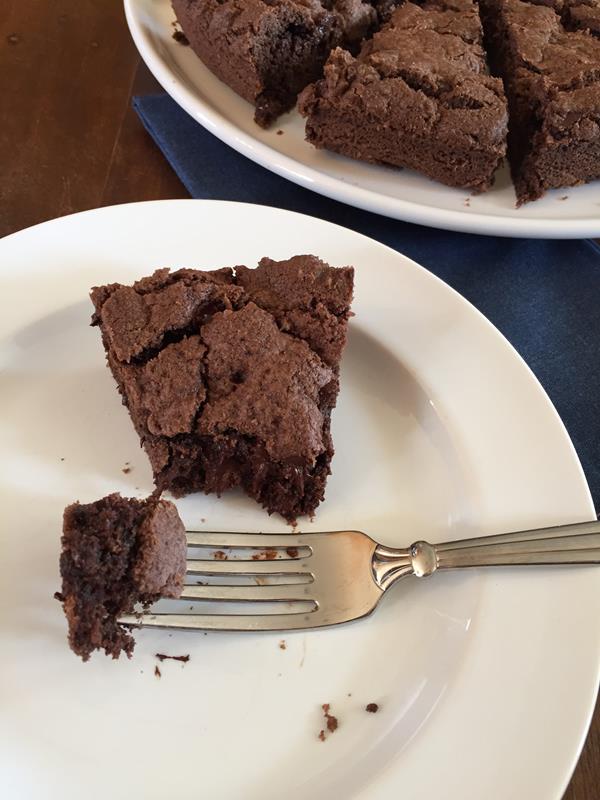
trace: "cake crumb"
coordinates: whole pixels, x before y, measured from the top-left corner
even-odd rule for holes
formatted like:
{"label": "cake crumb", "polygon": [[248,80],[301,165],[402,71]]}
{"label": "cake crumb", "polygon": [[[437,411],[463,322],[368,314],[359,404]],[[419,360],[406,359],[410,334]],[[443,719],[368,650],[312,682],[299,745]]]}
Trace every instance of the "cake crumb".
{"label": "cake crumb", "polygon": [[366,705],[365,710],[370,713],[377,713],[379,709],[379,705],[377,703],[371,702]]}
{"label": "cake crumb", "polygon": [[161,678],[161,672],[157,664],[154,669],[154,674],[157,678]]}
{"label": "cake crumb", "polygon": [[228,556],[225,552],[221,550],[218,550],[213,553],[213,558],[216,560],[228,560]]}
{"label": "cake crumb", "polygon": [[275,560],[277,557],[277,551],[272,549],[267,549],[252,555],[252,560]]}
{"label": "cake crumb", "polygon": [[470,207],[470,198],[466,198],[463,203],[466,207]]}
{"label": "cake crumb", "polygon": [[347,693],[347,697],[352,697],[352,693]]}
{"label": "cake crumb", "polygon": [[61,462],[64,462],[65,460],[64,456],[63,458],[62,456],[60,459]]}
{"label": "cake crumb", "polygon": [[[321,705],[326,723],[326,730],[330,733],[335,732],[339,726],[338,718],[330,713],[330,709],[331,707],[329,703],[326,703]],[[319,734],[319,739],[324,742],[326,735],[323,729]]]}
{"label": "cake crumb", "polygon": [[177,656],[168,655],[160,653],[156,653],[155,656],[158,660],[162,662],[165,660],[170,660],[179,661],[183,663],[187,663],[190,659],[190,654],[185,655]]}
{"label": "cake crumb", "polygon": [[339,726],[338,720],[335,716],[330,714],[330,704],[327,703],[322,705],[323,712],[326,720],[327,728],[330,732],[334,732]]}
{"label": "cake crumb", "polygon": [[189,46],[189,41],[187,37],[183,31],[179,30],[175,30],[172,35],[172,38],[178,43],[184,46]]}
{"label": "cake crumb", "polygon": [[278,130],[277,130],[276,134],[279,135],[283,135],[284,131],[280,129]]}
{"label": "cake crumb", "polygon": [[129,474],[130,473],[132,468],[128,466],[126,466],[122,468],[122,472],[125,474]]}
{"label": "cake crumb", "polygon": [[286,549],[286,552],[289,557],[293,559],[298,558],[298,554],[299,554],[298,548],[294,547],[290,547]]}
{"label": "cake crumb", "polygon": [[7,42],[12,45],[14,45],[18,44],[21,40],[20,41],[20,36],[15,33],[11,34],[9,34],[6,38]]}
{"label": "cake crumb", "polygon": [[286,650],[287,647],[286,642],[285,640],[280,640],[279,645],[279,649],[284,650]]}
{"label": "cake crumb", "polygon": [[564,201],[568,199],[569,196],[568,195],[564,195],[559,198],[560,201]]}
{"label": "cake crumb", "polygon": [[202,517],[200,519],[201,523],[206,523],[206,518]]}

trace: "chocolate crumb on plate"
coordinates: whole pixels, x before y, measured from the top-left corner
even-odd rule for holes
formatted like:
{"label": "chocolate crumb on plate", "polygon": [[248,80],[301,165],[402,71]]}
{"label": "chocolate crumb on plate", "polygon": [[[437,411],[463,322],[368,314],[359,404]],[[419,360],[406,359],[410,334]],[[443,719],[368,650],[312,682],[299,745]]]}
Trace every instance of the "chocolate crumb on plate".
{"label": "chocolate crumb on plate", "polygon": [[154,674],[157,678],[161,678],[161,672],[157,664],[154,669]]}
{"label": "chocolate crumb on plate", "polygon": [[326,735],[325,737],[325,732],[323,729],[319,732],[318,737],[320,741],[325,741]]}
{"label": "chocolate crumb on plate", "polygon": [[366,706],[365,710],[370,713],[377,713],[379,709],[379,705],[377,703],[371,702],[366,705]]}
{"label": "chocolate crumb on plate", "polygon": [[298,548],[294,547],[290,547],[286,549],[286,552],[289,557],[293,559],[297,558],[299,553]]}
{"label": "chocolate crumb on plate", "polygon": [[225,552],[221,550],[218,550],[213,553],[213,559],[216,560],[228,560],[228,556]]}
{"label": "chocolate crumb on plate", "polygon": [[183,46],[189,46],[190,42],[184,32],[180,30],[175,30],[172,35],[172,37],[175,41]]}
{"label": "chocolate crumb on plate", "polygon": [[[338,718],[330,713],[330,709],[331,707],[329,703],[324,703],[326,704],[322,704],[322,709],[326,724],[326,728],[329,733],[335,732],[339,726]],[[324,731],[320,731],[319,738],[323,742],[326,735]]]}
{"label": "chocolate crumb on plate", "polygon": [[286,641],[284,640],[280,640],[279,645],[279,649],[284,650],[288,649],[287,648]]}
{"label": "chocolate crumb on plate", "polygon": [[190,659],[190,655],[189,654],[178,656],[174,656],[160,653],[156,653],[154,656],[162,662],[166,660],[171,660],[178,661],[183,663],[187,663]]}

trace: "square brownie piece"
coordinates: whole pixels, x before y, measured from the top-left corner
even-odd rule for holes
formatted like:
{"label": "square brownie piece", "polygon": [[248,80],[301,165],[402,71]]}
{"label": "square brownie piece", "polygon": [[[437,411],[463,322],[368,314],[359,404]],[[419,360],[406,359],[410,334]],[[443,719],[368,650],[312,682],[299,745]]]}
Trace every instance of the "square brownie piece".
{"label": "square brownie piece", "polygon": [[549,189],[576,185],[600,178],[600,40],[591,34],[598,23],[597,5],[555,0],[543,5],[517,0],[482,0],[481,5],[490,60],[494,71],[503,77],[509,105],[510,120],[508,142],[508,155],[519,205],[539,198]]}
{"label": "square brownie piece", "polygon": [[264,257],[256,269],[244,267],[206,272],[186,269],[173,272],[163,269],[129,287],[117,284],[92,289],[91,296],[96,310],[92,321],[100,326],[109,364],[153,468],[156,488],[181,496],[198,491],[221,493],[239,485],[270,512],[278,512],[290,522],[304,514],[312,514],[323,497],[333,451],[329,422],[339,389],[339,364],[345,341],[353,289],[353,268],[332,268],[314,256],[305,255],[278,262]]}
{"label": "square brownie piece", "polygon": [[450,186],[483,191],[491,186],[495,172],[504,157],[506,149],[507,111],[502,82],[490,76],[482,46],[482,30],[477,5],[471,0],[428,0],[420,4],[407,2],[394,9],[388,23],[363,45],[357,58],[341,48],[334,50],[326,64],[324,78],[304,90],[299,101],[299,112],[306,117],[306,139],[318,148],[325,148],[355,159],[413,169]]}
{"label": "square brownie piece", "polygon": [[72,650],[85,661],[96,648],[117,659],[122,650],[130,657],[135,641],[128,629],[117,622],[121,615],[133,612],[136,603],[149,605],[161,597],[178,598],[182,591],[186,568],[186,544],[185,529],[173,504],[153,496],[147,499],[124,498],[116,493],[89,504],[74,503],[64,510],[60,568],[63,589],[55,595],[63,604],[69,627],[69,642]]}
{"label": "square brownie piece", "polygon": [[300,90],[319,77],[330,50],[336,45],[351,46],[358,44],[374,27],[377,17],[374,6],[361,0],[240,0],[173,0],[173,7],[180,25],[194,52],[219,78],[256,107],[255,122],[266,128],[282,113],[291,109]]}

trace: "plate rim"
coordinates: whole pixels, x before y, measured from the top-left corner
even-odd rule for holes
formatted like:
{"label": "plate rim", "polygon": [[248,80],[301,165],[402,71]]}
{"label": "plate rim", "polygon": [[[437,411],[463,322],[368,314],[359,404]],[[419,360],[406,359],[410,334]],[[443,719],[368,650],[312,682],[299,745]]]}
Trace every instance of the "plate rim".
{"label": "plate rim", "polygon": [[134,43],[147,67],[163,88],[177,104],[208,131],[236,151],[263,167],[300,186],[329,198],[363,210],[406,222],[458,232],[517,238],[572,239],[600,237],[600,221],[581,219],[562,220],[551,218],[523,218],[481,213],[467,213],[463,210],[439,209],[400,198],[393,198],[328,175],[276,150],[237,127],[218,111],[188,89],[171,71],[156,52],[138,16],[139,0],[123,0],[126,20]]}
{"label": "plate rim", "polygon": [[[395,256],[410,262],[411,266],[442,287],[470,313],[474,312],[480,323],[483,322],[497,340],[526,371],[530,383],[535,387],[538,398],[544,400],[545,404],[552,415],[563,440],[569,451],[580,482],[585,491],[590,517],[595,519],[592,500],[582,467],[573,444],[562,421],[550,399],[533,372],[520,355],[502,333],[472,304],[440,278],[404,254],[363,234],[351,230],[337,224],[288,210],[231,201],[178,199],[180,200],[158,200],[116,205],[93,209],[52,219],[11,234],[0,241],[0,251],[4,242],[10,242],[11,246],[17,238],[26,235],[35,235],[36,229],[53,226],[58,222],[69,224],[65,222],[75,217],[109,215],[116,210],[120,213],[127,214],[130,207],[158,206],[178,206],[183,203],[206,206],[214,205],[244,207],[251,206],[269,213],[276,213],[306,218],[336,229],[366,241],[371,245],[383,248]],[[587,736],[594,711],[594,701],[587,706],[587,712],[572,762],[566,768],[563,784],[560,788],[561,796],[571,778]],[[597,695],[600,678],[600,660],[596,666],[596,676],[595,687],[591,687],[592,699]]]}

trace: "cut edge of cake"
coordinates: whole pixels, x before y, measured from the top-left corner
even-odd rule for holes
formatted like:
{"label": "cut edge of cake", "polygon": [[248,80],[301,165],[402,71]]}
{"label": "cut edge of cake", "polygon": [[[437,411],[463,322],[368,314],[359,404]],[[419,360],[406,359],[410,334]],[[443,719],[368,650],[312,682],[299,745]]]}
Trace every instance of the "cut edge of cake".
{"label": "cut edge of cake", "polygon": [[583,4],[561,1],[541,4],[519,0],[480,0],[486,45],[493,71],[503,79],[509,107],[508,157],[518,206],[541,198],[548,190],[577,185],[600,178],[600,40],[593,35],[596,22],[600,19],[600,9],[589,9],[589,15],[581,14]]}
{"label": "cut edge of cake", "polygon": [[124,498],[117,492],[87,504],[73,503],[64,509],[60,564],[62,587],[54,596],[62,603],[69,627],[68,638],[71,649],[85,661],[98,649],[117,659],[123,651],[129,658],[135,645],[131,630],[117,621],[122,615],[134,612],[136,603],[146,607],[162,597],[177,598],[182,593],[186,568],[186,541],[185,530],[174,504],[153,495],[146,499]]}
{"label": "cut edge of cake", "polygon": [[195,53],[213,73],[243,98],[255,106],[255,122],[266,129],[282,114],[294,106],[298,94],[305,86],[318,78],[330,50],[339,43],[349,47],[356,46],[375,27],[377,16],[374,6],[366,0],[345,0],[298,2],[290,0],[171,0],[180,27]]}
{"label": "cut edge of cake", "polygon": [[450,186],[481,192],[489,188],[506,152],[507,111],[502,82],[489,74],[482,44],[482,32],[477,5],[469,0],[458,0],[454,3],[432,0],[421,4],[405,2],[393,11],[388,22],[365,43],[356,57],[341,49],[334,50],[325,66],[324,77],[304,90],[299,98],[299,111],[306,119],[306,139],[318,148],[327,149],[358,160],[412,169]]}

